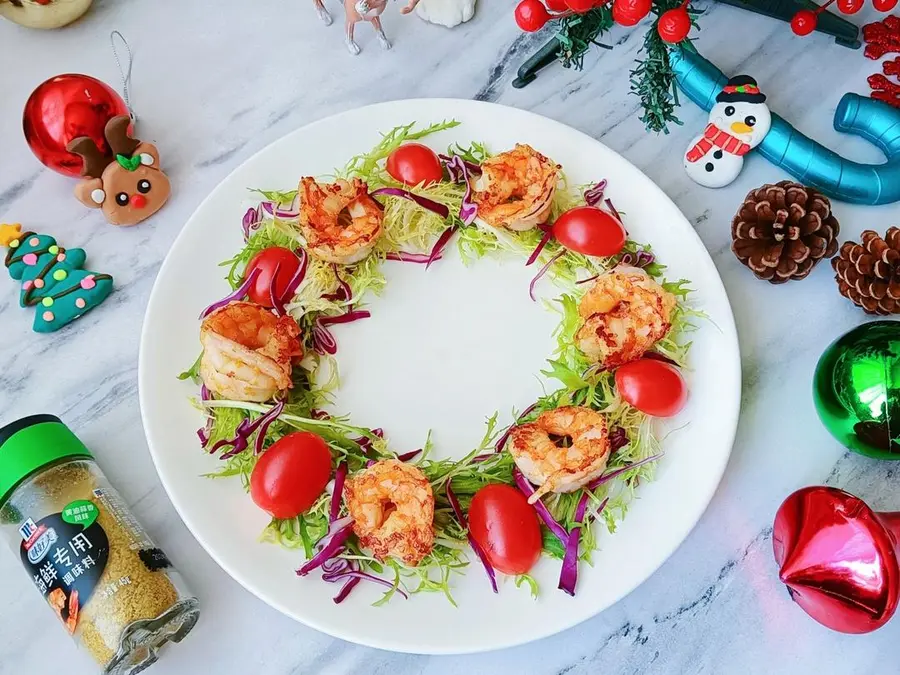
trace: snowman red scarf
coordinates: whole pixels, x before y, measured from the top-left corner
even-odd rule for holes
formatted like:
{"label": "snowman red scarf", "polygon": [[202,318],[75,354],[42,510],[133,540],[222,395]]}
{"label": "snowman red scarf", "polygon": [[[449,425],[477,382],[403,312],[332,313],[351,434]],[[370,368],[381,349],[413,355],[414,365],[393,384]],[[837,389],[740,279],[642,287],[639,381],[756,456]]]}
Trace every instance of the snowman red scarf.
{"label": "snowman red scarf", "polygon": [[715,146],[733,155],[742,156],[746,154],[751,150],[751,146],[719,128],[713,123],[709,123],[704,132],[704,136],[687,152],[686,159],[693,163],[698,161],[703,157]]}

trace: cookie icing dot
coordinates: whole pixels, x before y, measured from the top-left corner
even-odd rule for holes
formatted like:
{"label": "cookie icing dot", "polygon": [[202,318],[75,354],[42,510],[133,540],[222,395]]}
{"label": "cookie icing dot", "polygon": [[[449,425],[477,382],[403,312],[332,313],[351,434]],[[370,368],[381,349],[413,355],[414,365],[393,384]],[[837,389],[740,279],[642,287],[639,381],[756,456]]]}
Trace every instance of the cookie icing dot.
{"label": "cookie icing dot", "polygon": [[48,252],[53,255],[57,254],[59,251],[59,246],[55,245],[48,247]]}
{"label": "cookie icing dot", "polygon": [[31,289],[33,285],[32,281],[28,280],[28,281],[23,282],[22,286],[23,290],[27,290],[26,291]]}
{"label": "cookie icing dot", "polygon": [[27,266],[33,266],[37,264],[37,258],[36,254],[32,253],[27,253],[22,258],[22,262]]}
{"label": "cookie icing dot", "polygon": [[95,287],[96,283],[92,275],[81,280],[80,285],[84,290],[89,290]]}
{"label": "cookie icing dot", "polygon": [[28,242],[29,246],[35,247],[39,245],[40,244],[40,240],[36,237],[32,237]]}
{"label": "cookie icing dot", "polygon": [[19,240],[14,240],[10,242],[8,246],[13,249],[18,247],[20,244]]}
{"label": "cookie icing dot", "polygon": [[57,256],[57,260],[58,262],[62,262],[66,260],[66,255],[63,253],[59,253]]}
{"label": "cookie icing dot", "polygon": [[45,285],[45,283],[43,279],[39,278],[36,278],[33,283],[35,288],[42,289]]}
{"label": "cookie icing dot", "polygon": [[60,269],[53,272],[53,279],[57,281],[61,281],[67,278],[68,274],[65,270]]}
{"label": "cookie icing dot", "polygon": [[44,297],[41,302],[43,306],[48,307],[53,306],[54,302],[53,298],[49,297]]}
{"label": "cookie icing dot", "polygon": [[86,301],[82,298],[76,298],[75,301],[75,306],[80,309],[83,309],[86,305]]}
{"label": "cookie icing dot", "polygon": [[45,321],[50,322],[54,320],[54,314],[50,311],[45,311],[42,316],[43,320]]}

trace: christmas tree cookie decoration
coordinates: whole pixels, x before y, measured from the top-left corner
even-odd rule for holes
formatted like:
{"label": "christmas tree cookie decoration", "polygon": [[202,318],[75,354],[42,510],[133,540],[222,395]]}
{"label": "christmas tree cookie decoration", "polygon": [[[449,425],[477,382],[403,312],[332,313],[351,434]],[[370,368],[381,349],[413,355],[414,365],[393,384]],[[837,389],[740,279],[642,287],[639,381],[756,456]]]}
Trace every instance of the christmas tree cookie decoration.
{"label": "christmas tree cookie decoration", "polygon": [[113,289],[112,276],[82,269],[87,256],[82,249],[66,249],[59,246],[52,236],[29,232],[19,232],[19,226],[0,225],[0,244],[9,247],[4,261],[11,277],[21,282],[20,306],[37,308],[32,330],[41,333],[52,332],[75,320],[104,301]]}
{"label": "christmas tree cookie decoration", "polygon": [[771,112],[765,104],[766,97],[759,89],[753,77],[742,75],[730,79],[716,98],[716,103],[710,111],[709,122],[703,134],[692,141],[684,158],[684,165],[689,177],[697,183],[706,187],[715,188],[726,186],[736,179],[743,167],[744,155],[762,142],[771,127]]}

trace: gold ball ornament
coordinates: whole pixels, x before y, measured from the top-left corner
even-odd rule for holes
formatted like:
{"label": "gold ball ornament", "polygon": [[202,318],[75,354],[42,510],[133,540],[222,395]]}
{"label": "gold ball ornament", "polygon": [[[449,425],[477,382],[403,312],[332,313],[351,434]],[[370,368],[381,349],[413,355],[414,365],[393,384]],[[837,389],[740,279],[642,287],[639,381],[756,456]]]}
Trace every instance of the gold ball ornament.
{"label": "gold ball ornament", "polygon": [[75,21],[87,12],[94,0],[0,0],[0,15],[23,27],[42,29],[53,29],[65,26]]}

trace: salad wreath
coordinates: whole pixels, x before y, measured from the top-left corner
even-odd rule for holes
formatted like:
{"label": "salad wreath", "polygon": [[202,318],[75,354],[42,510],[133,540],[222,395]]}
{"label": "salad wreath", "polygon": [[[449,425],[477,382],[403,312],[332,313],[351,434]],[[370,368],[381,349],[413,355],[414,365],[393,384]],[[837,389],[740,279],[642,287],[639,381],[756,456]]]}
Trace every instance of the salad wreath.
{"label": "salad wreath", "polygon": [[[621,215],[605,195],[606,181],[577,189],[567,183],[561,167],[526,144],[495,154],[477,142],[439,154],[416,141],[460,123],[448,120],[419,130],[412,124],[394,128],[368,153],[354,157],[330,180],[303,176],[296,192],[259,191],[263,200],[243,217],[244,248],[224,264],[233,293],[201,312],[202,355],[182,377],[201,385],[195,404],[207,417],[198,434],[202,448],[222,461],[211,477],[239,477],[255,503],[273,517],[262,538],[303,552],[307,561],[296,571],[301,577],[317,571],[325,582],[339,584],[333,601],[340,603],[361,582],[383,585],[385,593],[375,604],[422,591],[443,592],[452,603],[451,579],[477,557],[496,593],[498,571],[539,592],[529,572],[542,554],[561,560],[558,588],[574,596],[580,562],[589,562],[599,543],[595,520],[613,533],[640,482],[652,479],[661,452],[653,418],[675,415],[684,405],[688,392],[682,374],[690,344],[685,337],[699,313],[687,307],[687,281],[668,282],[650,247],[628,239]],[[562,293],[546,306],[560,314],[556,349],[542,375],[561,383],[500,428],[496,411],[488,420],[482,442],[462,459],[432,459],[430,436],[419,450],[396,453],[382,429],[363,428],[327,412],[331,392],[339,385],[335,355],[339,346],[328,327],[369,318],[364,299],[384,288],[383,264],[439,264],[452,238],[467,265],[484,256],[516,254],[537,270],[528,291],[534,301],[536,284],[547,275]]]}

